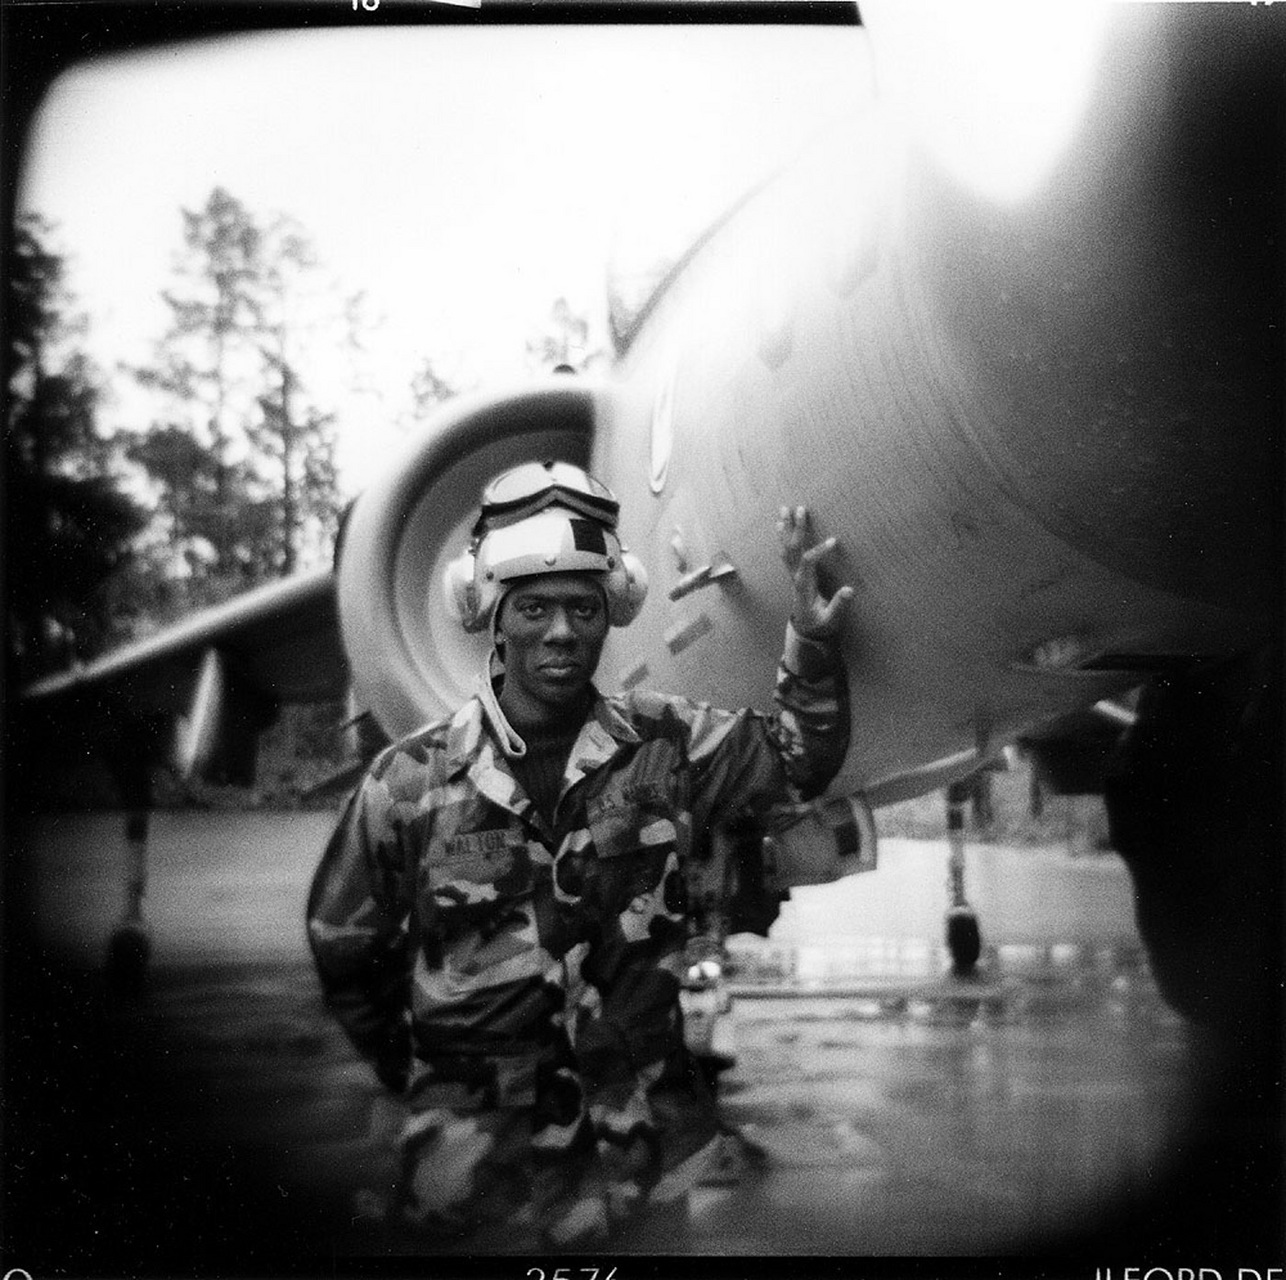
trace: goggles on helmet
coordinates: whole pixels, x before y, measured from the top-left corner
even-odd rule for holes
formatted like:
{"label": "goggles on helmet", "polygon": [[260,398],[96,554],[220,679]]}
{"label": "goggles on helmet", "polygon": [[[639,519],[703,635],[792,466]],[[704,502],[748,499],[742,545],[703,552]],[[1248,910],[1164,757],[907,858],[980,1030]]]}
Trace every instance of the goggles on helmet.
{"label": "goggles on helmet", "polygon": [[614,626],[627,626],[640,612],[647,594],[647,573],[642,563],[621,545],[616,530],[620,505],[609,488],[579,468],[562,462],[526,463],[501,474],[487,486],[468,549],[447,566],[444,583],[449,611],[471,632],[486,627],[509,583],[518,578],[542,574],[576,572],[600,575],[608,606],[609,619]]}
{"label": "goggles on helmet", "polygon": [[477,548],[475,573],[480,583],[507,583],[517,578],[553,573],[610,573],[620,561],[621,549],[615,534],[596,521],[586,519],[562,508],[560,504],[509,525],[489,530]]}
{"label": "goggles on helmet", "polygon": [[502,528],[528,518],[551,506],[560,506],[614,530],[618,524],[619,504],[609,488],[579,468],[562,462],[548,461],[542,463],[526,463],[503,473],[486,486],[482,499],[481,512],[473,530],[475,539],[488,531]]}

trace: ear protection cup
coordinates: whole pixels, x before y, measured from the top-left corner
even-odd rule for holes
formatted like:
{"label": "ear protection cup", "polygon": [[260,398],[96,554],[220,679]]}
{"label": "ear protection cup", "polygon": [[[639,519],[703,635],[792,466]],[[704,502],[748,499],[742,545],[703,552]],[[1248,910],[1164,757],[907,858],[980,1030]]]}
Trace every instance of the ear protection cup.
{"label": "ear protection cup", "polygon": [[491,610],[482,611],[479,607],[479,593],[475,582],[476,562],[472,549],[465,551],[447,564],[443,577],[443,592],[448,615],[461,624],[466,631],[472,633],[482,630],[487,624]]}
{"label": "ear protection cup", "polygon": [[641,611],[646,599],[648,590],[648,575],[640,559],[622,547],[616,567],[609,573],[606,585],[609,619],[611,625],[619,627],[627,626],[635,620]]}

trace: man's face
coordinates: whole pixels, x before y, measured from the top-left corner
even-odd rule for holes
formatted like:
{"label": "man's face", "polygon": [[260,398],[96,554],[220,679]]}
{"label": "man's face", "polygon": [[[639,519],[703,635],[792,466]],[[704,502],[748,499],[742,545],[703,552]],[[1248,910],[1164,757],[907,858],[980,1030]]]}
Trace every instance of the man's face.
{"label": "man's face", "polygon": [[595,577],[587,574],[552,574],[522,580],[505,596],[495,634],[504,647],[505,682],[501,702],[527,719],[538,719],[545,711],[568,704],[582,695],[594,676],[609,626],[603,591]]}

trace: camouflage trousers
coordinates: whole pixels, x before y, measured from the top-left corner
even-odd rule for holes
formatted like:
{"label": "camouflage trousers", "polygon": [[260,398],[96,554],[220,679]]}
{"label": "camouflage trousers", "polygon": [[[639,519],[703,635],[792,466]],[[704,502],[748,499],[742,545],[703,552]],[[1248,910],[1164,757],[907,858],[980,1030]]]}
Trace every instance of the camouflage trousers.
{"label": "camouflage trousers", "polygon": [[[623,1076],[618,1085],[597,1088],[587,1097],[583,1079],[560,1055],[546,1051],[537,1054],[457,1055],[417,1063],[407,1097],[412,1111],[402,1130],[398,1215],[403,1223],[444,1242],[485,1236],[516,1246],[524,1236],[547,1246],[566,1247],[604,1241],[648,1211],[669,1205],[685,1213],[686,1195],[712,1164],[719,1144],[713,1100],[707,1117],[692,1116],[695,1064],[683,1054],[674,1064],[684,1078],[666,1082],[666,1068],[659,1063],[646,1086]],[[673,1123],[682,1116],[682,1139],[676,1144]]]}

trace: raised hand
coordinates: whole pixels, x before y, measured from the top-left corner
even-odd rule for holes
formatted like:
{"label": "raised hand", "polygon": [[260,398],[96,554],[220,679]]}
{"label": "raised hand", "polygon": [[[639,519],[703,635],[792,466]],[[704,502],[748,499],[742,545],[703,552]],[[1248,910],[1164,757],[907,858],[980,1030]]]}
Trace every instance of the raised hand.
{"label": "raised hand", "polygon": [[838,635],[843,625],[845,613],[854,593],[850,585],[840,586],[828,600],[822,596],[818,581],[818,566],[821,560],[835,548],[838,540],[833,537],[817,542],[807,507],[801,505],[793,508],[783,506],[780,510],[777,527],[781,543],[783,559],[792,580],[795,595],[790,617],[795,629],[802,637],[828,639]]}

